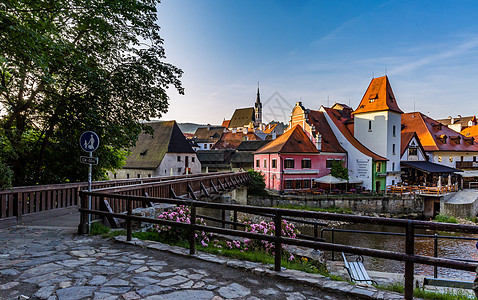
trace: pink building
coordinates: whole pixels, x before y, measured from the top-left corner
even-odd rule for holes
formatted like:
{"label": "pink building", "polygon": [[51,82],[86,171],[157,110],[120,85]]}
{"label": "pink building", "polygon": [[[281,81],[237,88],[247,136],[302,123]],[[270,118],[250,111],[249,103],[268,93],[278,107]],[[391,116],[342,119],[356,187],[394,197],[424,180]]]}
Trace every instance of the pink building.
{"label": "pink building", "polygon": [[266,188],[276,190],[308,189],[312,187],[313,179],[322,177],[330,173],[330,165],[333,160],[345,160],[344,153],[331,153],[320,151],[321,147],[319,143],[315,145],[306,134],[300,125],[296,125],[275,140],[272,141],[254,153],[254,170],[261,172],[265,177]]}

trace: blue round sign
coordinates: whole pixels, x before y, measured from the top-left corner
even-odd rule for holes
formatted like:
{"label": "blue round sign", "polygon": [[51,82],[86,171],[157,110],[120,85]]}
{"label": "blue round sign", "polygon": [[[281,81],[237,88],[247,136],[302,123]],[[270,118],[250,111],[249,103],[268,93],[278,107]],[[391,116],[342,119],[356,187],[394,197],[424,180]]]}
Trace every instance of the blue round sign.
{"label": "blue round sign", "polygon": [[81,135],[80,140],[80,146],[84,151],[88,152],[92,152],[96,150],[98,148],[99,144],[99,138],[97,134],[95,132],[91,131],[86,131]]}

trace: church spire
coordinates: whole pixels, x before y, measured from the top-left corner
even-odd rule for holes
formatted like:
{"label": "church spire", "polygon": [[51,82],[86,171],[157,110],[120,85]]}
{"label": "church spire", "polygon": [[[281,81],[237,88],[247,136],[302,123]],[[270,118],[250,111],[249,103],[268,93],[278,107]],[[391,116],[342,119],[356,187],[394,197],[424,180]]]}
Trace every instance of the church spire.
{"label": "church spire", "polygon": [[259,126],[262,122],[262,104],[260,100],[259,81],[258,83],[257,92],[257,96],[255,106],[255,126]]}

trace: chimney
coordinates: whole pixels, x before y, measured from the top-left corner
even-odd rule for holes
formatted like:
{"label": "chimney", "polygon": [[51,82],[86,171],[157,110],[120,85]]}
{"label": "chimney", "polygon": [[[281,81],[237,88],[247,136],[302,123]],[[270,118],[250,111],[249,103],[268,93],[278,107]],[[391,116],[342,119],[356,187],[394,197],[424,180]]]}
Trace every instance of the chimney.
{"label": "chimney", "polygon": [[316,146],[317,150],[322,151],[322,137],[320,133],[317,133],[316,138]]}
{"label": "chimney", "polygon": [[275,131],[273,132],[272,133],[272,140],[275,140],[277,137],[277,135]]}
{"label": "chimney", "polygon": [[209,124],[207,124],[207,130],[210,130],[211,129],[211,125]]}
{"label": "chimney", "polygon": [[248,132],[248,128],[246,127],[244,127],[242,131],[244,133],[242,134],[247,134]]}

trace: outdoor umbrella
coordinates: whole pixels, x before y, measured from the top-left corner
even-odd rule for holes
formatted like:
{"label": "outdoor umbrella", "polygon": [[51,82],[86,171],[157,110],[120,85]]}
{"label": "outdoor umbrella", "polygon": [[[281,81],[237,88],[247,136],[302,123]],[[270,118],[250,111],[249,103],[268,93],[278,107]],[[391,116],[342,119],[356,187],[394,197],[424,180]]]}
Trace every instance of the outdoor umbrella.
{"label": "outdoor umbrella", "polygon": [[343,179],[332,176],[333,175],[328,174],[320,178],[314,179],[314,181],[320,183],[329,184],[330,186],[330,191],[331,189],[331,185],[334,184],[347,183],[347,181]]}

